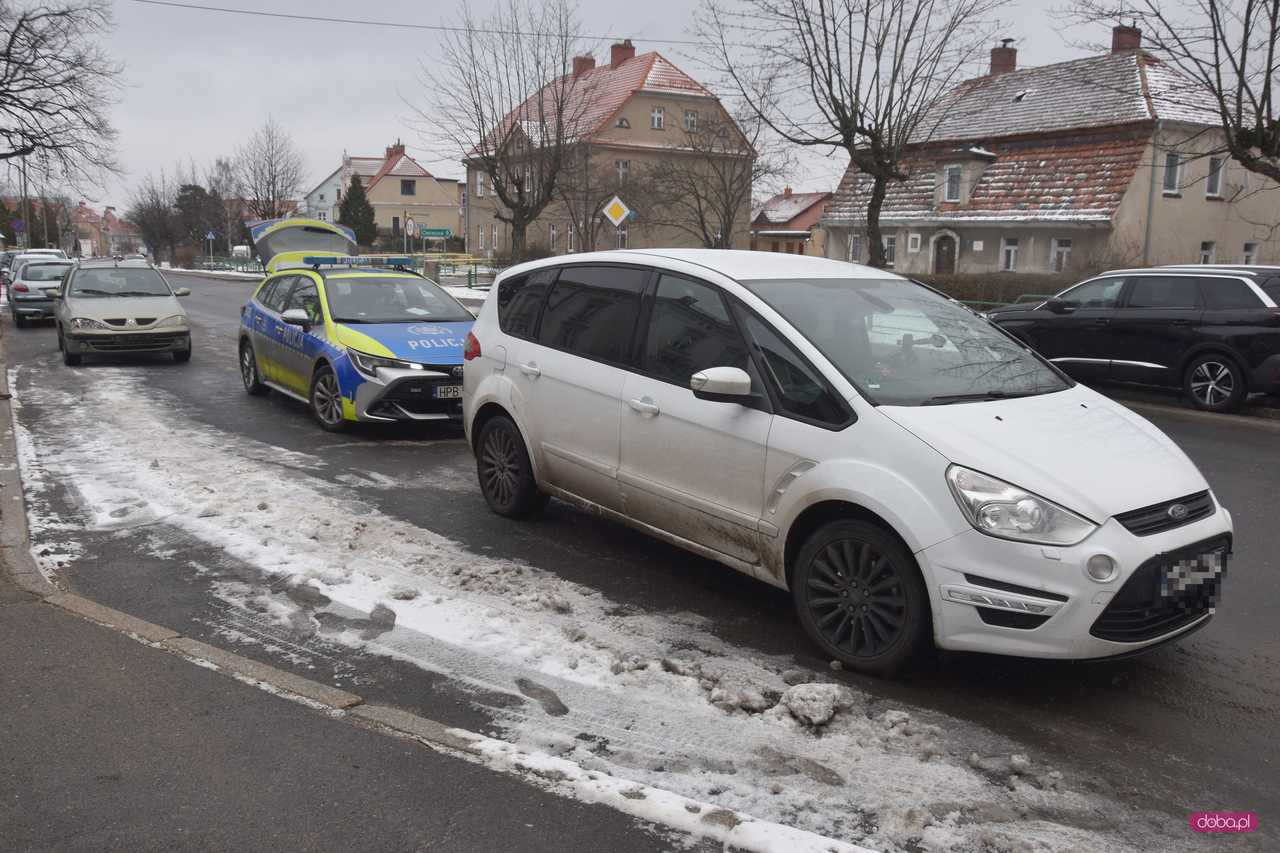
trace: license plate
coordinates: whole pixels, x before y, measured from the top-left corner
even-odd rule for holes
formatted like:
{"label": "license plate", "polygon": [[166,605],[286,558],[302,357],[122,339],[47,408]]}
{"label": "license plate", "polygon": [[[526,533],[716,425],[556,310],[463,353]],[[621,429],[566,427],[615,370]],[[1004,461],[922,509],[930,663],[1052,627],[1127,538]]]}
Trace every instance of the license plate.
{"label": "license plate", "polygon": [[1165,597],[1178,595],[1201,585],[1215,580],[1225,572],[1227,558],[1227,548],[1220,548],[1191,558],[1180,560],[1165,568],[1160,583],[1160,594]]}
{"label": "license plate", "polygon": [[433,396],[437,398],[448,399],[462,398],[462,385],[439,385],[434,388]]}

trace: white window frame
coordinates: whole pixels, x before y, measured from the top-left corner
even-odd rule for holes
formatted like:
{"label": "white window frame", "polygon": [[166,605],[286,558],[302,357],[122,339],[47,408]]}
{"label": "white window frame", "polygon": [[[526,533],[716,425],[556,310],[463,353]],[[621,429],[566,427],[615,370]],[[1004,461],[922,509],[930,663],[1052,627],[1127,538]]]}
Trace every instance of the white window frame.
{"label": "white window frame", "polygon": [[[1176,152],[1166,152],[1163,163],[1162,188],[1163,195],[1170,196],[1181,196],[1181,188],[1182,157]],[[1170,180],[1172,176],[1172,187]]]}
{"label": "white window frame", "polygon": [[619,185],[624,184],[629,176],[630,160],[615,160],[615,166],[617,174],[617,178]]}
{"label": "white window frame", "polygon": [[557,232],[557,226],[554,222],[549,225],[549,241],[548,247],[554,254],[558,235]]}
{"label": "white window frame", "polygon": [[917,232],[911,232],[908,236],[907,252],[912,253],[916,253],[920,251],[921,245],[921,234]]}
{"label": "white window frame", "polygon": [[683,126],[685,131],[690,132],[696,132],[697,128],[698,114],[696,110],[684,110],[683,117]]}
{"label": "white window frame", "polygon": [[485,226],[481,223],[478,227],[477,240],[478,244],[477,248],[480,252],[485,250]]}
{"label": "white window frame", "polygon": [[896,263],[896,244],[897,242],[896,235],[885,235],[883,238],[883,243],[886,262],[886,266],[890,268],[894,267]]}
{"label": "white window frame", "polygon": [[1216,251],[1216,241],[1202,241],[1200,246],[1199,261],[1200,264],[1211,265],[1215,263]]}
{"label": "white window frame", "polygon": [[485,197],[484,182],[485,176],[485,172],[481,171],[476,173],[476,181],[475,194],[477,198],[481,198]]}
{"label": "white window frame", "polygon": [[[952,164],[944,167],[943,174],[943,198],[944,202],[957,202],[961,201],[963,190],[963,169],[960,165]],[[956,192],[954,198],[951,194],[951,176],[954,172],[956,176],[955,184]]]}
{"label": "white window frame", "polygon": [[327,213],[323,210],[317,212],[317,217],[318,221],[323,221],[321,222],[327,221]]}
{"label": "white window frame", "polygon": [[[1207,199],[1222,199],[1222,184],[1226,163],[1224,158],[1209,157],[1208,161],[1209,169],[1206,178],[1206,184],[1205,193]],[[1213,169],[1216,162],[1217,170]]]}
{"label": "white window frame", "polygon": [[524,173],[524,189],[526,194],[532,194],[532,168],[525,170]]}
{"label": "white window frame", "polygon": [[577,232],[575,227],[571,224],[566,233],[566,253],[576,253],[576,242]]}
{"label": "white window frame", "polygon": [[861,254],[861,242],[862,244],[861,234],[852,231],[849,235],[847,246],[847,260],[851,262],[860,262]]}
{"label": "white window frame", "polygon": [[1248,265],[1253,265],[1257,263],[1259,243],[1256,241],[1247,241],[1243,243],[1242,263]]}
{"label": "white window frame", "polygon": [[651,129],[665,130],[665,108],[661,106],[656,106],[651,109]]}
{"label": "white window frame", "polygon": [[498,225],[496,222],[491,225],[491,249],[495,251],[499,249],[498,230]]}
{"label": "white window frame", "polygon": [[1050,261],[1049,265],[1052,272],[1066,272],[1071,252],[1073,248],[1073,238],[1052,238],[1050,245]]}
{"label": "white window frame", "polygon": [[1016,272],[1020,245],[1019,237],[1001,237],[1001,244],[999,262],[999,270],[1005,272]]}

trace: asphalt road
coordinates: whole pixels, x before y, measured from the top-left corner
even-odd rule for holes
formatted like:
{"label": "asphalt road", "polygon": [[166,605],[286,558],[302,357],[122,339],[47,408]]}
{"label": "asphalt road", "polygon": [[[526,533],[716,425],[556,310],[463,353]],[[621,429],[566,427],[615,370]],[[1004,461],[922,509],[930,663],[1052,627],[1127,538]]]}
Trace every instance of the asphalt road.
{"label": "asphalt road", "polygon": [[[1280,814],[1280,640],[1275,615],[1280,604],[1280,551],[1275,525],[1280,464],[1280,434],[1226,418],[1209,423],[1174,417],[1154,417],[1199,465],[1236,522],[1235,556],[1217,616],[1206,628],[1177,645],[1132,659],[1091,663],[1030,661],[974,655],[947,655],[901,682],[882,682],[837,672],[832,675],[885,700],[940,711],[1028,745],[1057,764],[1087,774],[1101,794],[1183,820],[1193,810],[1258,811],[1264,832],[1232,840],[1251,849],[1275,849],[1274,816]],[[157,361],[148,380],[181,403],[181,416],[289,451],[325,454],[329,469],[424,484],[392,491],[353,484],[362,499],[387,514],[448,535],[478,552],[519,559],[594,589],[624,606],[647,612],[694,612],[723,643],[753,654],[791,657],[800,666],[826,670],[796,624],[786,595],[704,560],[555,503],[543,519],[531,525],[496,524],[474,485],[473,463],[458,428],[430,425],[360,429],[339,437],[319,431],[303,406],[274,395],[250,399],[241,388],[234,358],[238,313],[251,285],[175,275],[170,278],[194,291],[185,303],[194,323],[195,356],[187,366]],[[225,646],[226,609],[208,594],[208,567],[234,575],[236,562],[201,542],[177,542],[182,564],[141,553],[129,541],[104,534],[91,542],[94,558],[72,561],[66,570],[69,586],[95,600]],[[485,731],[490,721],[484,701],[446,677],[392,659],[351,654],[314,638],[302,641],[276,635],[276,646],[235,649],[280,665],[357,684],[369,699],[413,708],[445,722]],[[21,382],[63,383],[53,332],[47,327],[10,334],[9,362],[30,365]],[[238,619],[238,630],[268,632]],[[440,488],[442,473],[454,475],[450,488]],[[112,364],[93,364],[83,370],[110,371]],[[27,408],[22,416],[39,419],[43,413]]]}

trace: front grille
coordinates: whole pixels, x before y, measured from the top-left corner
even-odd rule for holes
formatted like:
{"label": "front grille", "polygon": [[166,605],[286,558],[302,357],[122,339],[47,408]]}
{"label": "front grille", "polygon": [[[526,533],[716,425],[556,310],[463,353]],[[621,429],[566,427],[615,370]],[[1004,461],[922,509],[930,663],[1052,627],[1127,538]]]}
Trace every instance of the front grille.
{"label": "front grille", "polygon": [[[1213,500],[1208,490],[1194,494],[1119,514],[1115,517],[1126,529],[1138,536],[1147,536],[1182,526],[1212,515],[1216,509]],[[1181,504],[1187,511],[1179,517],[1170,514],[1170,508]]]}
{"label": "front grille", "polygon": [[434,387],[442,385],[458,385],[456,381],[438,378],[405,379],[397,383],[378,400],[377,413],[388,407],[394,412],[395,406],[416,415],[434,414],[461,415],[461,398],[438,398],[434,396]]}
{"label": "front grille", "polygon": [[177,335],[166,335],[145,334],[141,335],[114,335],[80,339],[82,344],[96,351],[104,352],[162,350],[169,349],[183,341],[185,336]]}
{"label": "front grille", "polygon": [[[108,318],[103,321],[110,325],[118,327],[125,327],[129,322],[128,318]],[[137,326],[148,326],[155,322],[156,318],[137,317],[139,318],[134,318]]]}
{"label": "front grille", "polygon": [[[1214,610],[1231,543],[1230,537],[1221,537],[1155,557],[1142,564],[1130,577],[1091,627],[1090,634],[1101,639],[1117,642],[1139,642],[1152,639],[1187,626]],[[1213,566],[1214,560],[1221,560],[1216,571]]]}

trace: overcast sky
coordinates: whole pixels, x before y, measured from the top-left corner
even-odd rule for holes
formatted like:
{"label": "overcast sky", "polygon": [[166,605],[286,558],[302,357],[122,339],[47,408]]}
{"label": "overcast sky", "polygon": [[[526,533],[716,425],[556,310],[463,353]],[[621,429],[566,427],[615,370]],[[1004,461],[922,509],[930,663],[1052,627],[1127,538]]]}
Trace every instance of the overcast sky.
{"label": "overcast sky", "polygon": [[[408,127],[405,98],[425,104],[427,98],[418,81],[419,63],[438,53],[442,35],[434,32],[314,22],[301,22],[145,5],[129,0],[115,0],[116,29],[105,44],[110,53],[125,64],[124,87],[112,113],[119,135],[118,153],[126,174],[102,193],[106,202],[127,206],[131,187],[145,175],[193,159],[200,168],[217,156],[229,154],[270,114],[290,130],[306,161],[309,189],[339,165],[342,153],[376,155],[399,136],[425,167],[439,176],[459,177],[462,170],[456,159],[424,147],[427,143]],[[595,54],[606,62],[609,40],[632,37],[639,52],[658,50],[695,77],[708,78],[689,46],[662,44],[658,39],[688,39],[693,0],[648,0],[622,3],[582,1],[581,13],[586,33],[600,38]],[[448,1],[375,0],[358,4],[332,0],[202,0],[212,6],[427,24],[452,23],[461,3]],[[1043,64],[1079,57],[1083,52],[1068,41],[1103,40],[1105,33],[1067,32],[1046,13],[1051,0],[1016,0],[1000,21],[1002,33],[1017,40],[1020,65]],[[843,157],[807,156],[791,182],[797,190],[833,189],[845,165]],[[488,8],[494,0],[474,0],[477,10]]]}

